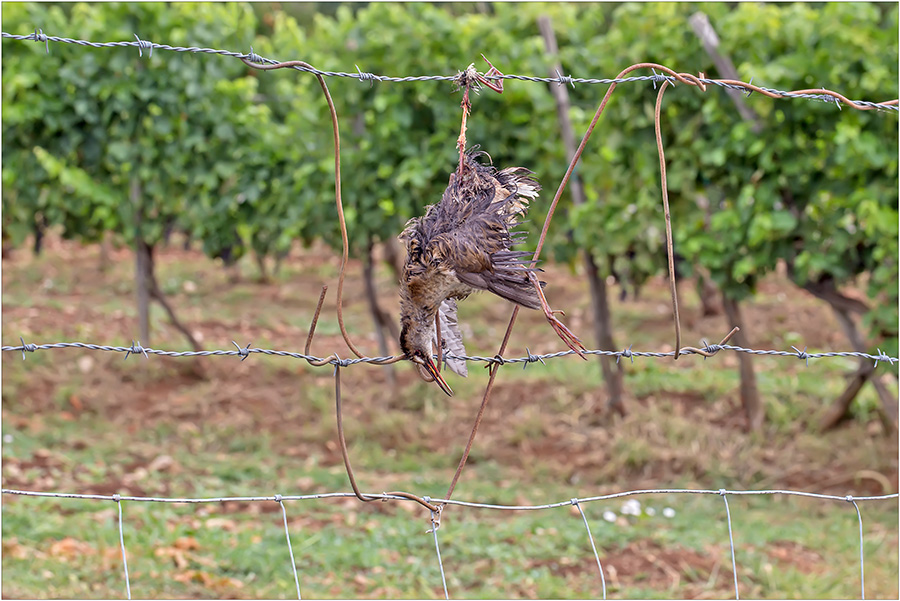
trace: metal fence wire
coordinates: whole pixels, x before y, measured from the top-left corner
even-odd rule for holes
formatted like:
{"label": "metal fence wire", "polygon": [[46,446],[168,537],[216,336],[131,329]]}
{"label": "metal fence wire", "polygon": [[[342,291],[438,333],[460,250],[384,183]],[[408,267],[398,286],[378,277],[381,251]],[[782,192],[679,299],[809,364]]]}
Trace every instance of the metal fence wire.
{"label": "metal fence wire", "polygon": [[[146,49],[150,57],[154,50],[207,54],[231,57],[265,65],[278,64],[283,61],[258,56],[252,49],[247,53],[218,49],[191,46],[187,47],[156,43],[141,39],[135,34],[135,40],[112,42],[98,42],[47,35],[39,28],[32,33],[23,35],[2,32],[2,38],[43,43],[49,55],[51,42],[77,45],[94,48],[137,48],[141,57]],[[840,94],[826,89],[787,91],[756,86],[749,82],[707,78],[702,76],[691,79],[703,85],[714,85],[722,88],[742,91],[751,94],[757,92],[773,98],[800,98],[823,102],[833,103],[838,108],[844,105],[863,110],[872,109],[900,112],[898,100],[879,102],[863,100],[851,100]],[[653,86],[666,81],[673,85],[680,79],[670,75],[660,74],[654,71],[653,75],[607,78],[574,77],[559,73],[556,78],[527,75],[507,74],[486,75],[485,79],[496,81],[511,80],[545,84],[550,83],[573,86],[577,84],[602,85],[637,82],[652,82]],[[458,82],[461,74],[390,76],[361,71],[357,65],[355,72],[322,70],[309,66],[294,66],[296,70],[307,72],[324,77],[357,79],[361,82],[400,83],[427,81]]]}
{"label": "metal fence wire", "polygon": [[[228,502],[261,503],[278,503],[283,517],[285,537],[297,597],[301,599],[302,575],[298,571],[291,540],[285,501],[299,502],[312,500],[355,497],[363,501],[416,502],[429,512],[431,527],[427,532],[433,539],[437,563],[435,577],[439,574],[445,597],[450,598],[438,534],[441,527],[441,511],[446,504],[471,509],[507,511],[544,511],[574,506],[583,523],[598,570],[600,591],[605,600],[607,591],[602,549],[598,550],[583,505],[607,500],[644,495],[719,495],[723,501],[729,536],[735,599],[740,597],[734,537],[728,496],[782,495],[843,502],[853,506],[857,518],[859,542],[860,596],[865,599],[864,529],[859,503],[897,501],[898,494],[859,497],[830,495],[790,490],[763,490],[757,491],[660,489],[634,490],[538,505],[499,505],[450,499],[453,484],[445,500],[404,493],[360,493],[356,487],[346,454],[344,460],[355,491],[320,494],[205,498],[175,498],[80,494],[2,489],[2,495],[115,502],[118,510],[118,530],[126,597],[131,600],[132,593],[127,561],[125,517],[122,503],[156,503],[211,504]],[[515,80],[533,83],[565,85],[585,84],[592,85],[642,82],[666,85],[684,83],[705,89],[706,84],[751,93],[756,92],[772,98],[801,99],[832,103],[839,109],[843,106],[863,110],[898,112],[898,100],[879,102],[849,99],[839,93],[824,89],[785,91],[762,87],[745,82],[682,74],[658,73],[654,68],[653,75],[606,78],[574,77],[557,72],[557,78],[507,74],[483,75],[486,80]],[[171,351],[144,347],[136,340],[129,347],[72,342],[40,344],[27,343],[20,337],[21,345],[1,347],[2,352],[21,352],[24,361],[27,353],[75,348],[99,352],[123,353],[126,360],[132,355],[182,357],[220,356],[237,357],[242,361],[255,353],[304,360],[316,367],[333,366],[338,387],[340,368],[363,364],[384,364],[396,361],[400,357],[362,357],[341,359],[334,354],[323,358],[304,353],[255,348],[234,343],[235,349],[192,351]],[[633,351],[631,347],[620,351],[588,350],[584,354],[633,360],[637,358],[664,358],[681,355],[711,357],[722,351],[800,359],[808,365],[809,360],[849,357],[889,363],[892,368],[898,359],[878,350],[876,354],[855,351],[813,352],[791,346],[792,350],[761,350],[726,344],[730,334],[719,344],[703,343],[702,348],[687,347],[665,352]],[[136,34],[134,41],[98,42],[47,35],[37,28],[32,34],[20,35],[2,32],[2,38],[43,43],[49,54],[51,42],[98,48],[136,48],[142,57],[145,49],[150,57],[154,50],[211,54],[240,59],[260,65],[285,64],[256,54],[206,48],[174,46],[141,40]],[[326,71],[307,66],[294,65],[295,69],[320,76],[356,79],[365,83],[403,83],[423,81],[460,82],[464,74],[390,76],[364,72],[357,67],[355,72]],[[450,357],[471,362],[488,363],[492,368],[491,379],[501,365],[521,363],[524,368],[533,363],[560,358],[574,353],[570,350],[544,354],[533,354],[526,348],[526,356],[504,357],[502,351],[493,357],[477,356]],[[489,383],[483,404],[487,402]],[[457,474],[465,463],[465,455]]]}
{"label": "metal fence wire", "polygon": [[[735,599],[740,599],[740,593],[733,530],[728,497],[772,495],[792,496],[844,502],[853,505],[859,526],[860,570],[860,597],[865,600],[865,577],[864,532],[861,512],[858,503],[897,500],[898,494],[859,497],[830,495],[788,490],[765,490],[755,491],[725,490],[645,489],[581,498],[574,498],[553,503],[537,505],[503,505],[445,499],[423,498],[440,506],[452,505],[466,508],[505,511],[543,511],[573,506],[578,509],[598,568],[600,588],[603,600],[607,599],[606,580],[602,561],[582,505],[626,497],[646,495],[719,495],[723,500],[729,536],[730,555],[733,569]],[[304,501],[355,497],[354,493],[330,493],[303,495],[282,495],[206,498],[177,498],[57,493],[2,489],[2,494],[32,497],[110,501],[116,502],[118,511],[118,527],[126,594],[128,599],[132,599],[128,568],[122,502],[193,504],[216,504],[228,502],[257,503],[278,503],[282,511],[286,543],[290,558],[290,565],[298,599],[302,599],[300,579],[292,546],[285,501]],[[437,566],[446,600],[450,598],[447,583],[445,566],[441,556],[438,533],[441,526],[439,517],[432,511],[430,518],[432,527],[425,533],[433,535]],[[409,498],[388,493],[365,493],[367,497],[383,501],[410,502]]]}

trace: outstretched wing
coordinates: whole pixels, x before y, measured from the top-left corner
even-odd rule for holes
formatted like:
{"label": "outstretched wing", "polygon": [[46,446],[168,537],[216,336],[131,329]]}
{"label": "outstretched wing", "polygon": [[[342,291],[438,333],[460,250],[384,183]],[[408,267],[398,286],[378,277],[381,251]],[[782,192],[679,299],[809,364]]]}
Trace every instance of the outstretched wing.
{"label": "outstretched wing", "polygon": [[440,222],[455,225],[437,234],[429,244],[437,250],[443,263],[452,270],[460,281],[475,288],[492,292],[503,298],[532,309],[540,308],[540,301],[528,273],[533,270],[529,252],[510,250],[526,235],[522,232],[511,232],[520,222],[527,210],[529,202],[537,196],[540,186],[528,170],[521,168],[507,168],[498,172],[470,158],[466,170],[461,177],[453,178],[438,209],[445,212]]}

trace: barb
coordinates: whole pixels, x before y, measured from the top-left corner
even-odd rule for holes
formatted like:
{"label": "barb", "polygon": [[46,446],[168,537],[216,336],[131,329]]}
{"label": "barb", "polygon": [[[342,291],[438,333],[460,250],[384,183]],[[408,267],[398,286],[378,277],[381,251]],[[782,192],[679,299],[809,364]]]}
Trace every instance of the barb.
{"label": "barb", "polygon": [[[328,365],[346,367],[364,364],[383,365],[403,360],[403,355],[380,357],[361,357],[353,359],[341,359],[333,354],[324,358],[297,352],[257,348],[244,348],[236,350],[173,351],[149,348],[141,348],[142,353],[149,357],[153,355],[176,357],[239,356],[258,354],[303,360],[316,367]],[[755,349],[725,344],[738,329],[734,328],[719,344],[698,348],[687,346],[680,349],[680,355],[694,355],[706,358],[712,357],[722,351],[781,357],[798,358],[798,351],[767,350]],[[444,358],[489,364],[492,368],[500,364],[535,363],[576,354],[571,349],[538,355],[530,353],[523,357],[505,357],[501,354],[490,356],[476,356],[447,354]],[[40,350],[53,350],[76,348],[100,352],[135,353],[134,348],[77,342],[43,343],[0,347],[1,352],[36,352]],[[848,358],[861,358],[884,363],[896,368],[898,359],[884,354],[875,355],[857,351],[827,351],[806,353],[799,358],[808,360],[843,357]],[[641,357],[662,359],[675,356],[675,351],[634,351],[630,347],[621,351],[585,350],[582,354],[631,359]]]}
{"label": "barb", "polygon": [[[836,92],[820,88],[789,91],[760,87],[751,83],[727,79],[711,79],[703,77],[681,82],[691,85],[714,85],[721,88],[738,90],[747,93],[758,92],[771,98],[782,99],[800,98],[832,104],[842,104],[858,110],[875,110],[900,112],[900,99],[877,102],[862,100],[851,100]],[[210,54],[241,59],[255,59],[268,65],[279,64],[281,61],[246,53],[203,47],[173,46],[142,41],[99,42],[45,35],[41,30],[24,35],[1,32],[0,37],[15,40],[44,42],[49,54],[49,42],[71,44],[94,48],[136,47],[141,49]],[[603,85],[637,82],[681,81],[675,75],[654,75],[608,78],[572,77],[545,77],[525,75],[496,73],[483,75],[484,83],[510,80],[546,84],[576,84]],[[348,72],[320,70],[310,66],[296,69],[323,77],[351,78],[364,82],[401,83],[432,81],[455,82],[459,75],[434,75],[390,76],[358,71]]]}
{"label": "barb", "polygon": [[286,509],[283,502],[282,495],[276,494],[274,499],[280,506],[282,510],[285,533],[289,554],[291,561],[291,566],[297,592],[298,599],[302,600],[299,584],[298,574],[296,564],[293,553],[289,531]]}

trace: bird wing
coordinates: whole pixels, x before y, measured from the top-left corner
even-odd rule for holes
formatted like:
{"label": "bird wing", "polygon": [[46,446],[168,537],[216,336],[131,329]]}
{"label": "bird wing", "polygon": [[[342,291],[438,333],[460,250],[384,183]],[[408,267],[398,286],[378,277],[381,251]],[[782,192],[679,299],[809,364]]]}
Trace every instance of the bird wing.
{"label": "bird wing", "polygon": [[527,272],[536,270],[525,266],[532,254],[525,251],[499,251],[489,255],[483,251],[476,251],[484,255],[490,263],[490,268],[479,269],[482,261],[456,261],[454,267],[455,274],[460,281],[475,288],[492,292],[510,301],[532,309],[540,309],[540,300]]}
{"label": "bird wing", "polygon": [[[443,341],[444,361],[447,367],[456,374],[467,378],[467,365],[465,360],[448,357],[448,353],[457,357],[467,356],[463,342],[463,338],[458,324],[457,305],[456,300],[451,298],[443,301],[439,307],[440,330]],[[434,339],[435,346],[440,345],[441,341],[437,337],[437,332],[435,332]]]}

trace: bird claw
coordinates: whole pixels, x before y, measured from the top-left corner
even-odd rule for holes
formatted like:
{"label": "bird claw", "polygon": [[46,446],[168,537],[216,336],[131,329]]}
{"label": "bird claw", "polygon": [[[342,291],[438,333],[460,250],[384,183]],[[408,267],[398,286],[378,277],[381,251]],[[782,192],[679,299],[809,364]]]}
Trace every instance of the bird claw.
{"label": "bird claw", "polygon": [[551,311],[547,316],[548,321],[557,334],[570,349],[583,359],[587,360],[584,354],[585,348],[576,335],[569,330],[569,329],[552,314],[560,311]]}

